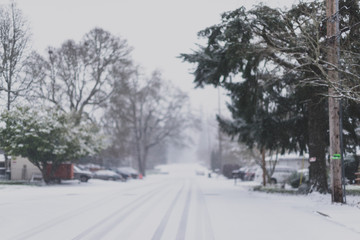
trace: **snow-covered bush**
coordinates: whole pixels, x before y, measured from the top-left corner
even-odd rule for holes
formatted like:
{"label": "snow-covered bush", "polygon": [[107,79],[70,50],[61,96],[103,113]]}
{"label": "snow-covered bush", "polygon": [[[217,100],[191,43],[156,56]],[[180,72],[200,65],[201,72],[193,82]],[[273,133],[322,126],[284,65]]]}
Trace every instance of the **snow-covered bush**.
{"label": "snow-covered bush", "polygon": [[102,137],[99,133],[97,126],[91,123],[82,123],[75,126],[73,118],[69,115],[60,112],[55,109],[46,108],[34,110],[28,107],[18,107],[10,111],[6,111],[1,114],[0,119],[3,123],[0,129],[0,147],[9,155],[27,157],[34,165],[38,167],[43,174],[45,181],[47,181],[46,170],[47,165],[50,161],[56,170],[57,165],[64,162],[73,161],[81,157],[86,156],[93,155],[103,149],[104,145]]}

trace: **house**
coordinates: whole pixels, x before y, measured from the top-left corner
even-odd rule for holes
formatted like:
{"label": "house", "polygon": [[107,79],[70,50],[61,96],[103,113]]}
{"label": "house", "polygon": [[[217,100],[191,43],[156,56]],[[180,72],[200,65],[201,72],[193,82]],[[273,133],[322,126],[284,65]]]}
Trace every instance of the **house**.
{"label": "house", "polygon": [[273,155],[265,158],[266,164],[268,166],[274,166],[274,164],[278,165],[285,166],[297,169],[301,169],[308,168],[309,166],[309,158],[307,154],[300,156],[297,154],[292,153],[294,154],[277,155]]}
{"label": "house", "polygon": [[20,157],[13,157],[11,160],[11,168],[10,166],[11,172],[11,180],[23,180],[30,181],[35,179],[33,178],[37,178],[42,175],[40,170],[26,158]]}

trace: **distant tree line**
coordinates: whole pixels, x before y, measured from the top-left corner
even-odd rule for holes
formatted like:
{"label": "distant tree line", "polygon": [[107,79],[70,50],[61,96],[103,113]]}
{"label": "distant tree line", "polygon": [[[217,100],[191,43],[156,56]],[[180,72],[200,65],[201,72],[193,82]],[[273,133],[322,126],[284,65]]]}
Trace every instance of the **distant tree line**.
{"label": "distant tree line", "polygon": [[187,108],[188,98],[186,94],[162,78],[161,73],[155,71],[150,77],[144,76],[131,58],[132,49],[125,39],[115,36],[102,28],[95,28],[88,32],[79,42],[67,40],[59,47],[49,47],[44,55],[30,49],[31,35],[28,24],[19,8],[14,3],[0,8],[0,86],[1,110],[0,147],[4,149],[7,156],[25,156],[43,172],[48,161],[56,164],[67,161],[78,161],[95,155],[99,158],[111,159],[112,166],[119,166],[128,158],[135,159],[134,163],[144,175],[148,154],[155,146],[165,148],[170,139],[181,143],[184,129],[192,126],[190,113]]}
{"label": "distant tree line", "polygon": [[[217,118],[222,130],[239,141],[245,143],[251,148],[283,154],[287,152],[308,152],[310,157],[317,158],[310,165],[310,181],[312,190],[328,192],[328,183],[326,168],[328,141],[328,117],[327,90],[331,85],[336,91],[336,96],[343,99],[344,152],[354,154],[359,141],[356,131],[360,123],[359,87],[360,65],[360,13],[358,1],[340,0],[340,9],[338,13],[340,17],[340,34],[329,39],[326,35],[326,22],[335,20],[326,17],[324,1],[301,2],[287,10],[276,9],[260,4],[248,11],[244,7],[222,14],[221,23],[209,27],[199,32],[199,36],[206,39],[208,43],[189,54],[181,54],[181,58],[185,61],[196,64],[194,84],[198,87],[212,85],[226,89],[231,99],[228,107],[232,115],[232,119]],[[333,66],[327,62],[327,53],[328,43],[340,37],[341,49],[339,54],[340,66]],[[330,68],[336,68],[341,79],[340,84],[329,81],[328,72]]]}

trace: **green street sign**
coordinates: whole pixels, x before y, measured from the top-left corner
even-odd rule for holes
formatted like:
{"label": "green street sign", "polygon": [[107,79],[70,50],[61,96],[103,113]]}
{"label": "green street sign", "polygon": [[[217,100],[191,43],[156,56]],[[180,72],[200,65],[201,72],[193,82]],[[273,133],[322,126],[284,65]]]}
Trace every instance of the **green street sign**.
{"label": "green street sign", "polygon": [[337,160],[341,159],[341,155],[339,154],[333,154],[332,160],[333,158],[333,160]]}

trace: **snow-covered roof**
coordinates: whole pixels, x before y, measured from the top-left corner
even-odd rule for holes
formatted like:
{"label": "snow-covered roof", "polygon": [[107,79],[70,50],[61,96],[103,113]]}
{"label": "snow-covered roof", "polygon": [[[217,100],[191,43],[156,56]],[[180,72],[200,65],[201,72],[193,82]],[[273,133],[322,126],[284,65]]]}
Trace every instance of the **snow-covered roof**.
{"label": "snow-covered roof", "polygon": [[291,154],[277,155],[275,154],[271,156],[266,157],[265,160],[268,161],[275,161],[276,159],[279,160],[287,160],[291,161],[291,160],[308,159],[309,157],[309,155],[307,153],[303,155],[299,155],[299,153],[289,153]]}

